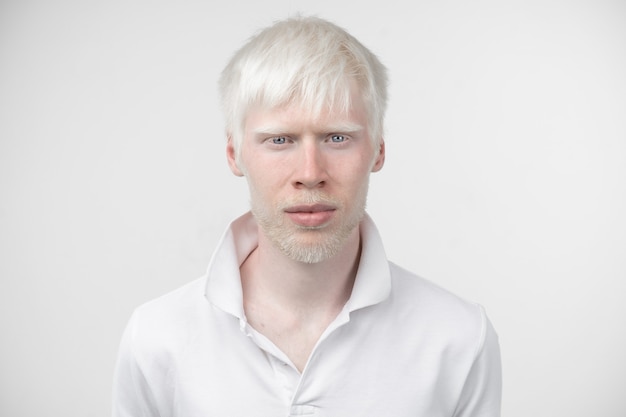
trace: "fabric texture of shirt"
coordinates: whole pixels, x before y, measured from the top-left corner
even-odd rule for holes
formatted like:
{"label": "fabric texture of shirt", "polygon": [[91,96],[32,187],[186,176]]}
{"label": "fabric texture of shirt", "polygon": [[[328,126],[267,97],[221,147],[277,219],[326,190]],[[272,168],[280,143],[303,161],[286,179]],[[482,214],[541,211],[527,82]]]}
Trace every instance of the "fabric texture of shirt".
{"label": "fabric texture of shirt", "polygon": [[481,306],[468,302],[388,261],[377,230],[367,215],[360,225],[362,244],[361,258],[352,294],[341,312],[321,336],[301,374],[281,350],[247,323],[244,312],[239,267],[257,244],[257,225],[248,212],[230,225],[214,254],[205,276],[135,309],[122,338],[114,382],[113,413],[114,417],[272,417],[287,416],[382,417],[495,417],[500,415],[501,375],[498,339]]}

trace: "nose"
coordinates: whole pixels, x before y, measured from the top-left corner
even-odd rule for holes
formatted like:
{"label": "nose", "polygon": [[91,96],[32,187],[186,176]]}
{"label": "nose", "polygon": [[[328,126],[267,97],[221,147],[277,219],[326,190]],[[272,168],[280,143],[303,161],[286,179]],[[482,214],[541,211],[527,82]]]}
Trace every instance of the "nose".
{"label": "nose", "polygon": [[297,188],[319,188],[324,186],[327,174],[325,157],[322,150],[319,148],[319,144],[314,141],[303,141],[299,150],[299,157],[295,168],[294,185]]}

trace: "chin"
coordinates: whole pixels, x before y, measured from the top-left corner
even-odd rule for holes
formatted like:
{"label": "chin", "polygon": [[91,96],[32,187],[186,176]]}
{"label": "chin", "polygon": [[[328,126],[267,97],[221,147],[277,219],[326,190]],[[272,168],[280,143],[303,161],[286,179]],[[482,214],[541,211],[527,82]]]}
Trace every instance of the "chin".
{"label": "chin", "polygon": [[332,258],[338,254],[343,248],[353,229],[343,229],[337,230],[330,227],[313,230],[301,230],[280,236],[274,236],[268,235],[273,243],[289,258],[296,261],[310,264],[322,262]]}
{"label": "chin", "polygon": [[295,261],[310,264],[319,263],[330,259],[339,253],[341,248],[337,247],[337,245],[294,245],[284,242],[280,248],[281,250],[286,256]]}

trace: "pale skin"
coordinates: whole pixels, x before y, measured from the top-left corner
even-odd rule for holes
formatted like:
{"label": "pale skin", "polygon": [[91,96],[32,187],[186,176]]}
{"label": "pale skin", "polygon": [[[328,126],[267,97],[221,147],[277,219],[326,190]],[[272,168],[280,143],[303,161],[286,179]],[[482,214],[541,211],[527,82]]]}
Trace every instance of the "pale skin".
{"label": "pale skin", "polygon": [[[227,155],[229,166],[235,175],[246,176],[251,192],[252,205],[268,211],[276,227],[296,238],[297,243],[305,247],[335,237],[343,225],[359,217],[364,208],[358,202],[365,200],[370,172],[381,170],[385,157],[384,141],[375,146],[368,133],[366,112],[361,97],[355,93],[350,111],[344,113],[324,112],[316,119],[297,107],[289,106],[271,110],[255,108],[249,112],[245,122],[244,136],[238,161],[232,140],[228,140]],[[357,270],[360,253],[360,239],[358,226],[347,230],[336,253],[318,262],[308,263],[293,259],[276,246],[263,227],[259,227],[258,246],[240,267],[245,313],[250,325],[269,339],[287,355],[297,369],[302,372],[315,345],[324,331],[340,312],[350,296]],[[318,192],[329,198],[323,206],[309,206],[301,200],[306,193]]]}

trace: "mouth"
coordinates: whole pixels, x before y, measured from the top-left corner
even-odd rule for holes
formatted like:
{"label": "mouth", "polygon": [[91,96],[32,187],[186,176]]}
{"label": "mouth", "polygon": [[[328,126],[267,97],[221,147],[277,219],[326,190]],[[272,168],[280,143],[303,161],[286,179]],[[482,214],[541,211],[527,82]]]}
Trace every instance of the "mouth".
{"label": "mouth", "polygon": [[320,228],[326,225],[332,218],[336,210],[336,208],[332,206],[323,204],[315,204],[313,205],[299,205],[290,207],[284,210],[285,212],[290,219],[297,225],[308,228]]}
{"label": "mouth", "polygon": [[335,207],[329,205],[321,204],[315,204],[311,205],[299,205],[286,208],[284,212],[291,213],[314,213],[334,211]]}

